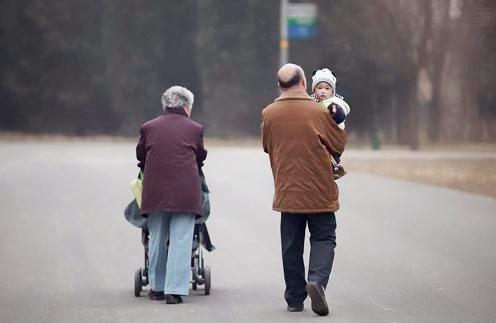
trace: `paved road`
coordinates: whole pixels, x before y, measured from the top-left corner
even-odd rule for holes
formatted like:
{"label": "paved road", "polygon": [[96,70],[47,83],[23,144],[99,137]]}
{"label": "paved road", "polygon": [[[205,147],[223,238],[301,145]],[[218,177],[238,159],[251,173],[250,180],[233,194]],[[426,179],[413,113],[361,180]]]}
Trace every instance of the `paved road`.
{"label": "paved road", "polygon": [[319,318],[310,311],[308,301],[304,313],[287,313],[283,299],[283,281],[279,247],[278,214],[271,211],[272,181],[266,156],[254,148],[212,148],[205,169],[212,192],[213,211],[209,224],[212,237],[218,249],[214,253],[206,255],[206,261],[212,268],[212,296],[203,296],[201,291],[193,292],[183,305],[173,306],[133,296],[133,271],[142,264],[142,250],[139,231],[123,220],[122,209],[131,197],[127,183],[136,173],[132,144],[104,142],[42,143],[0,144],[0,322],[301,322],[310,320],[342,322],[496,322],[496,264],[495,253],[496,231],[496,199],[362,174],[353,174],[341,179],[342,209],[338,214],[338,245],[334,269],[327,295],[332,311],[331,317]]}

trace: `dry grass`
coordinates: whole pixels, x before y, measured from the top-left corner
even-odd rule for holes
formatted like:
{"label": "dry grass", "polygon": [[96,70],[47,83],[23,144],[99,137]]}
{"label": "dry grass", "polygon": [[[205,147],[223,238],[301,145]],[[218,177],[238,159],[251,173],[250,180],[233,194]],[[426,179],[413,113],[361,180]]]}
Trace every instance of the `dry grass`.
{"label": "dry grass", "polygon": [[489,196],[496,198],[496,159],[491,158],[473,159],[458,159],[454,158],[438,159],[381,159],[379,158],[369,161],[351,158],[346,160],[342,163],[349,172],[364,172],[406,180],[446,187]]}

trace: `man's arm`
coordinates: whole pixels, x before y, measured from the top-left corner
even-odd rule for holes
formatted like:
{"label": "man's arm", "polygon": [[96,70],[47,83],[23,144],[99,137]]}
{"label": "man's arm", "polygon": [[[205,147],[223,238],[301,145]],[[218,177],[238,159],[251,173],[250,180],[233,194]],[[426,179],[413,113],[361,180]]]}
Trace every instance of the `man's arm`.
{"label": "man's arm", "polygon": [[322,125],[321,126],[322,132],[320,138],[321,141],[325,146],[328,151],[331,155],[341,155],[344,150],[346,142],[346,133],[334,122],[330,122],[329,118],[331,117],[327,112],[321,120]]}
{"label": "man's arm", "polygon": [[268,153],[268,145],[267,140],[268,142],[268,137],[266,133],[267,129],[265,118],[265,113],[266,112],[262,111],[262,118],[261,129],[262,143],[263,149],[265,153]]}

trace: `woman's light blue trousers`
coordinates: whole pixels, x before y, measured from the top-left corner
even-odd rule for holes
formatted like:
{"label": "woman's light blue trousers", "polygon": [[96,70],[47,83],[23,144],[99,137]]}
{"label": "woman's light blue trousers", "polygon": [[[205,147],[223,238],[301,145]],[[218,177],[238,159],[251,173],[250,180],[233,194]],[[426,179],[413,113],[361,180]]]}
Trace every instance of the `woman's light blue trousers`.
{"label": "woman's light blue trousers", "polygon": [[151,288],[155,291],[163,291],[167,294],[184,295],[188,295],[191,272],[192,243],[195,220],[195,214],[167,212],[158,212],[148,214],[148,223],[150,235],[149,246],[149,278]]}

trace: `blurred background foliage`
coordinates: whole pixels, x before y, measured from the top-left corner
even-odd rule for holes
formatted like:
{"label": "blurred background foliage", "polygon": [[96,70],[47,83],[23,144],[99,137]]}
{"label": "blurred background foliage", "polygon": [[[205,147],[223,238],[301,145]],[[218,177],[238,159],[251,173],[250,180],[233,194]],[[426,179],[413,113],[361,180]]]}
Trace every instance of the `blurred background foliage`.
{"label": "blurred background foliage", "polygon": [[[279,63],[279,1],[184,0],[180,2],[159,0],[2,0],[0,4],[0,131],[81,135],[136,135],[142,122],[160,114],[160,94],[171,85],[179,84],[190,88],[196,95],[194,118],[206,125],[207,136],[222,137],[258,136],[261,110],[278,95],[275,76]],[[352,111],[346,124],[350,140],[366,140],[403,144],[415,150],[421,143],[496,142],[496,0],[313,0],[319,9],[318,34],[312,39],[290,41],[289,60],[302,66],[310,79],[312,69],[328,65],[338,75],[337,89],[351,105]]]}

